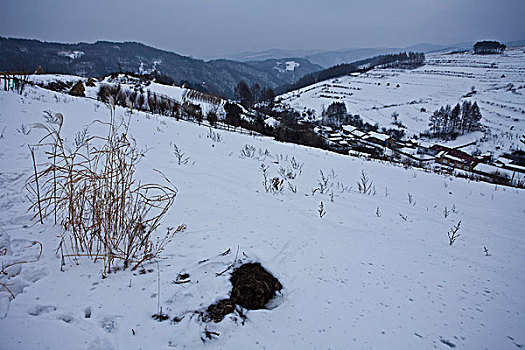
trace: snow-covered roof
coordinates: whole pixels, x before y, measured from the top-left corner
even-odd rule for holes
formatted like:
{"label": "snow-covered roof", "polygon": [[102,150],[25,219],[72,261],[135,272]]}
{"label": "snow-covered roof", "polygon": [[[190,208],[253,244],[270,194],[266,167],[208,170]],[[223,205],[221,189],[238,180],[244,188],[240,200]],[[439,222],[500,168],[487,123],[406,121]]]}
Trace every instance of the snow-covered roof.
{"label": "snow-covered roof", "polygon": [[444,158],[456,161],[457,162],[461,162],[465,161],[457,157],[453,156],[449,154],[446,154],[442,156],[444,157]]}
{"label": "snow-covered roof", "polygon": [[515,164],[506,164],[505,166],[510,169],[511,168],[517,171],[524,172],[525,172],[525,167]]}
{"label": "snow-covered roof", "polygon": [[265,120],[265,124],[272,127],[275,127],[279,125],[279,121],[278,121],[272,117],[270,117]]}
{"label": "snow-covered roof", "polygon": [[370,138],[371,137],[378,139],[382,141],[385,141],[389,139],[390,137],[390,136],[385,134],[379,133],[372,131],[368,133]]}
{"label": "snow-covered roof", "polygon": [[342,128],[344,131],[350,133],[357,129],[356,127],[349,125],[343,125]]}
{"label": "snow-covered roof", "polygon": [[491,165],[483,163],[478,163],[474,168],[474,170],[488,174],[496,174],[505,176],[509,178],[512,178],[514,171]]}
{"label": "snow-covered roof", "polygon": [[425,141],[419,141],[418,146],[426,148],[428,148],[432,147],[433,144],[429,142]]}
{"label": "snow-covered roof", "polygon": [[506,165],[512,163],[512,160],[508,158],[502,157],[500,157],[495,161]]}
{"label": "snow-covered roof", "polygon": [[355,130],[351,133],[355,136],[361,138],[363,137],[368,134],[364,132],[359,130]]}

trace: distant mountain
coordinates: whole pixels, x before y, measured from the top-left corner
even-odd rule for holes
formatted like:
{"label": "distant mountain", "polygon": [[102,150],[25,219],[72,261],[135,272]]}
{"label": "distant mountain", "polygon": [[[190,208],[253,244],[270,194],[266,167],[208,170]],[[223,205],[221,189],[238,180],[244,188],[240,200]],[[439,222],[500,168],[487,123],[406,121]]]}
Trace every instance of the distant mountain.
{"label": "distant mountain", "polygon": [[517,41],[505,42],[505,45],[510,48],[511,47],[518,47],[525,46],[525,40],[521,40]]}
{"label": "distant mountain", "polygon": [[271,59],[280,59],[292,57],[305,57],[319,53],[324,52],[321,50],[295,50],[273,49],[262,51],[249,51],[243,52],[229,56],[226,56],[226,58],[234,60],[243,62],[250,61],[259,61]]}
{"label": "distant mountain", "polygon": [[[276,59],[284,57],[297,57],[304,58],[312,63],[325,68],[340,64],[349,63],[379,55],[403,52],[420,52],[424,53],[454,51],[463,50],[471,50],[475,42],[461,42],[449,45],[440,45],[428,43],[423,43],[406,47],[368,48],[353,48],[349,49],[325,51],[319,50],[299,50],[291,51],[289,50],[275,49],[258,52],[253,51],[241,53],[229,56],[228,58],[243,61],[248,61],[254,59]],[[505,43],[508,47],[523,46],[525,41],[516,41]]]}
{"label": "distant mountain", "polygon": [[257,83],[263,86],[274,88],[281,85],[293,82],[303,75],[323,69],[319,66],[311,63],[305,58],[282,59],[271,59],[249,62],[239,62],[225,59],[206,61],[179,55],[172,52],[156,49],[137,42],[125,42],[121,43],[104,41],[89,43],[67,44],[43,42],[35,40],[4,38],[0,37],[0,71],[21,70],[33,71],[40,65],[46,73],[65,73],[83,76],[102,76],[115,72],[150,73],[154,71],[171,78],[178,84],[184,83],[224,97],[232,97],[234,88],[240,80],[244,80],[249,84]]}

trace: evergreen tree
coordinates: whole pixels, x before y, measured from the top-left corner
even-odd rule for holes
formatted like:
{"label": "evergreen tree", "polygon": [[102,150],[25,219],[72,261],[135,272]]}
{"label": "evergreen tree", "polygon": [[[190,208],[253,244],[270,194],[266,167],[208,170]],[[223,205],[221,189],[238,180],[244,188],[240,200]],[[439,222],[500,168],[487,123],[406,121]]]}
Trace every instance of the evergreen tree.
{"label": "evergreen tree", "polygon": [[471,124],[470,125],[470,131],[479,130],[481,125],[480,121],[481,121],[482,116],[479,108],[476,102],[475,101],[471,108],[470,113]]}
{"label": "evergreen tree", "polygon": [[429,117],[429,126],[432,132],[435,136],[439,134],[442,117],[441,111],[437,110]]}
{"label": "evergreen tree", "polygon": [[250,88],[247,83],[243,80],[241,80],[237,85],[234,90],[234,95],[237,100],[239,100],[242,105],[247,108],[251,108],[253,105],[253,96]]}
{"label": "evergreen tree", "polygon": [[450,125],[451,106],[447,104],[442,113],[441,132],[442,137],[447,134],[448,134]]}
{"label": "evergreen tree", "polygon": [[470,111],[471,105],[470,101],[464,101],[462,105],[461,122],[461,129],[460,133],[463,134],[469,131],[470,125]]}
{"label": "evergreen tree", "polygon": [[211,126],[214,126],[218,120],[218,119],[217,115],[215,111],[209,111],[206,117]]}
{"label": "evergreen tree", "polygon": [[450,132],[454,134],[458,132],[458,128],[460,123],[460,119],[461,107],[458,102],[458,104],[452,109],[450,116],[450,122],[449,120],[450,126]]}
{"label": "evergreen tree", "polygon": [[260,85],[257,83],[256,83],[252,85],[250,90],[251,92],[253,102],[256,103],[260,102],[262,99],[262,91]]}
{"label": "evergreen tree", "polygon": [[225,122],[235,127],[240,126],[241,122],[241,117],[242,110],[237,104],[233,103],[227,102],[224,107],[224,108],[226,112]]}
{"label": "evergreen tree", "polygon": [[270,88],[264,88],[262,91],[262,95],[261,97],[262,101],[266,102],[267,106],[270,108],[272,108],[274,104],[275,94],[274,90]]}
{"label": "evergreen tree", "polygon": [[141,109],[144,108],[145,98],[144,93],[142,92],[138,95],[137,102],[137,109]]}

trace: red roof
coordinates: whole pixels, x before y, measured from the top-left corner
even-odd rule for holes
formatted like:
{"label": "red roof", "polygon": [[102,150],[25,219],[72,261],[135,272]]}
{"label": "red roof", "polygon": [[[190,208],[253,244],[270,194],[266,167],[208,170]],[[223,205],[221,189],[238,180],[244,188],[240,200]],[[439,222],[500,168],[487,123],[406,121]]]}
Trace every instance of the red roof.
{"label": "red roof", "polygon": [[479,160],[464,152],[459,150],[439,145],[434,145],[430,148],[439,152],[444,151],[443,156],[449,155],[459,159],[465,164],[470,166],[476,164],[480,161]]}

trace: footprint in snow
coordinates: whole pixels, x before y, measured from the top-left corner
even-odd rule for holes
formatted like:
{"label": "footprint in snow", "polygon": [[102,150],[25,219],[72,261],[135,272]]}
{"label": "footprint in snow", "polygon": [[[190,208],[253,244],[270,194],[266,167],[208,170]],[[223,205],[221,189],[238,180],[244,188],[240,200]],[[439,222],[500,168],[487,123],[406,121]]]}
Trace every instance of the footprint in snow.
{"label": "footprint in snow", "polygon": [[32,307],[27,311],[29,315],[34,316],[38,316],[42,314],[49,313],[57,310],[56,306],[50,305],[35,305]]}
{"label": "footprint in snow", "polygon": [[106,331],[108,333],[113,333],[119,330],[119,325],[116,319],[120,317],[118,316],[106,316],[100,321],[100,325],[102,329]]}

